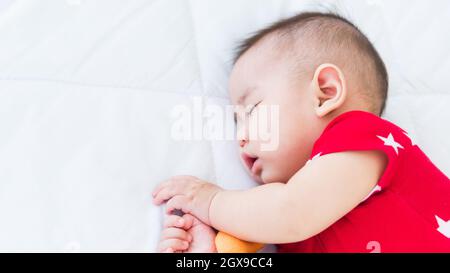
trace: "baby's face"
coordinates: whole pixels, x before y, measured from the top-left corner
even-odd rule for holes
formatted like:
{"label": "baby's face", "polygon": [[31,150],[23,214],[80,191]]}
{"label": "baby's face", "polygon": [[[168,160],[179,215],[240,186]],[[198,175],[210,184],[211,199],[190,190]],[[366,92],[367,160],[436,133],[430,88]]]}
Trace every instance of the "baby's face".
{"label": "baby's face", "polygon": [[[247,110],[245,115],[236,114],[238,133],[242,137],[239,142],[241,158],[244,165],[255,180],[261,183],[271,183],[275,182],[286,183],[307,161],[311,153],[315,140],[319,137],[325,126],[314,113],[312,90],[308,79],[295,79],[289,61],[274,55],[268,46],[261,45],[248,51],[238,60],[231,73],[229,87],[232,103],[236,106],[242,106]],[[269,119],[271,137],[278,137],[277,147],[270,149],[263,149],[268,140],[250,138],[249,123],[254,119],[259,119],[267,116]],[[278,107],[279,117],[267,115],[272,106]],[[267,108],[266,113],[261,109]]]}

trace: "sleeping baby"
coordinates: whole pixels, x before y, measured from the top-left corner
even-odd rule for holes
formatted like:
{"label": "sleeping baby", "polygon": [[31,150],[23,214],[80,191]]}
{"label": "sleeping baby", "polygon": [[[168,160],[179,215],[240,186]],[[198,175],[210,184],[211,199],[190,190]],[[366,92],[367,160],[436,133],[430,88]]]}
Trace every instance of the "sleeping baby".
{"label": "sleeping baby", "polygon": [[[229,90],[232,104],[245,111],[237,111],[235,116],[239,137],[239,148],[243,164],[259,186],[246,190],[225,190],[216,185],[191,176],[178,176],[161,183],[153,192],[154,203],[160,205],[167,202],[167,216],[158,249],[162,252],[217,252],[215,241],[217,230],[244,241],[276,245],[279,252],[450,252],[450,180],[427,157],[406,132],[394,124],[381,118],[387,97],[388,77],[385,66],[376,50],[364,34],[349,21],[337,15],[325,13],[302,13],[278,22],[262,30],[243,42],[239,49],[229,81]],[[261,149],[264,141],[249,137],[250,125],[264,107],[278,106],[278,148],[271,150]],[[179,216],[172,213],[180,209],[185,215]]]}

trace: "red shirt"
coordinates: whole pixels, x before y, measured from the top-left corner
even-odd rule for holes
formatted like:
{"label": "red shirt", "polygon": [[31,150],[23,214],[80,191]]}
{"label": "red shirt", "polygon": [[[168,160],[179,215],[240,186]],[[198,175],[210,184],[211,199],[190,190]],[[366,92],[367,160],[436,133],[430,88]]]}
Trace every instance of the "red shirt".
{"label": "red shirt", "polygon": [[369,197],[353,210],[338,221],[316,236],[301,242],[277,246],[279,252],[411,252],[450,252],[450,179],[436,167],[412,140],[407,133],[397,126],[375,115],[360,111],[352,111],[340,115],[329,124],[314,145],[311,159],[328,154],[349,151],[363,151],[376,150],[385,153],[389,160],[384,173]]}

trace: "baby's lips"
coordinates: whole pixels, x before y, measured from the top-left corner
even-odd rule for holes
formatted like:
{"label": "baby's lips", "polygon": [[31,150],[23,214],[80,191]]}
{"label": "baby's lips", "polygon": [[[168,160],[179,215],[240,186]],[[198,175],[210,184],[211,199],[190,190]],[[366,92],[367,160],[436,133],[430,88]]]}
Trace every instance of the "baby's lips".
{"label": "baby's lips", "polygon": [[257,157],[255,156],[253,156],[244,152],[241,155],[241,157],[248,170],[251,172],[253,165],[257,159]]}

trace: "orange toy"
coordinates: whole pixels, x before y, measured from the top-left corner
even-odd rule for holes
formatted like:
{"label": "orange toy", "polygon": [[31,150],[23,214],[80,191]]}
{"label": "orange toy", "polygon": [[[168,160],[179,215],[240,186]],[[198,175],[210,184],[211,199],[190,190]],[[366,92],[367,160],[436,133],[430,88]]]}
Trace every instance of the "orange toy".
{"label": "orange toy", "polygon": [[265,245],[258,243],[254,243],[241,240],[226,233],[222,232],[218,232],[215,239],[216,248],[218,253],[254,253],[262,249]]}

